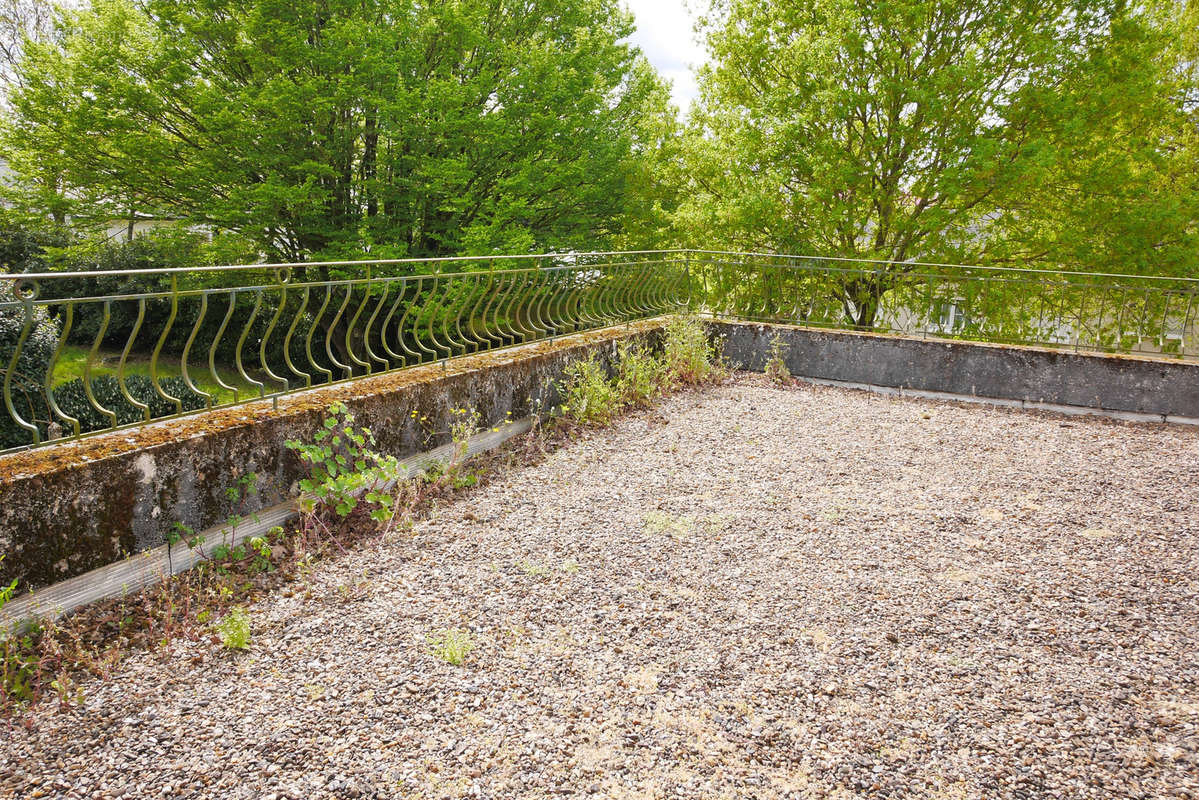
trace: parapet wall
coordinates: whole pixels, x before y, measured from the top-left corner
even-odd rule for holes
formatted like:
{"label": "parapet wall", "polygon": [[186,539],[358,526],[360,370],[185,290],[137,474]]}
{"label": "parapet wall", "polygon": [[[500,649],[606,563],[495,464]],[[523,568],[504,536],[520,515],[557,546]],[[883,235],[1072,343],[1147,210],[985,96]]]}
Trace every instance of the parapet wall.
{"label": "parapet wall", "polygon": [[[175,521],[199,530],[220,524],[234,512],[247,513],[282,502],[305,471],[286,441],[311,441],[332,401],[345,401],[361,424],[373,429],[381,451],[403,458],[446,442],[454,408],[477,409],[487,427],[551,407],[559,401],[555,387],[569,363],[594,353],[610,358],[619,342],[631,338],[656,341],[662,321],[650,320],[361,379],[280,398],[277,409],[267,400],[0,457],[0,586],[19,579],[19,593],[49,585],[161,545]],[[712,321],[711,331],[722,338],[725,357],[745,368],[762,370],[776,336],[784,343],[790,373],[808,379],[1021,404],[1132,414],[1148,420],[1199,422],[1199,365],[1148,359],[735,322]],[[236,508],[225,490],[250,471],[260,475],[260,491],[250,507]]]}
{"label": "parapet wall", "polygon": [[[610,358],[618,342],[631,337],[655,339],[662,322],[651,320],[460,358],[313,390],[279,399],[277,408],[267,400],[0,457],[0,586],[19,579],[19,593],[45,586],[160,545],[176,521],[198,530],[220,524],[238,510],[247,514],[283,501],[305,468],[285,443],[289,440],[311,441],[332,402],[344,401],[361,424],[374,431],[380,451],[403,458],[446,442],[454,408],[475,409],[487,427],[557,404],[556,385],[567,365],[594,352]],[[236,507],[225,491],[249,471],[260,475],[259,492],[248,507]]]}
{"label": "parapet wall", "polygon": [[823,381],[954,395],[964,399],[987,399],[1062,410],[1089,410],[1134,415],[1157,421],[1199,422],[1199,365],[1140,357],[1101,355],[1032,347],[998,345],[737,322],[712,321],[712,331],[723,337],[725,358],[748,369],[762,371],[776,335],[785,346],[785,362],[792,375]]}

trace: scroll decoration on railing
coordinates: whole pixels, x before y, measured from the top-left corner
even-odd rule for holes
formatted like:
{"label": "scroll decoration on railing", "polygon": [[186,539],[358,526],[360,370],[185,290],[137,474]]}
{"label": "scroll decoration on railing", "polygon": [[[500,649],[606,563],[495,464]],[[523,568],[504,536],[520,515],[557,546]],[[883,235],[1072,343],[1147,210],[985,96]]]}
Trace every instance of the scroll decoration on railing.
{"label": "scroll decoration on railing", "polygon": [[1199,360],[1199,280],[692,250],[252,265],[155,271],[0,274],[0,452],[264,398],[273,398],[304,389],[689,309],[717,316],[819,327]]}

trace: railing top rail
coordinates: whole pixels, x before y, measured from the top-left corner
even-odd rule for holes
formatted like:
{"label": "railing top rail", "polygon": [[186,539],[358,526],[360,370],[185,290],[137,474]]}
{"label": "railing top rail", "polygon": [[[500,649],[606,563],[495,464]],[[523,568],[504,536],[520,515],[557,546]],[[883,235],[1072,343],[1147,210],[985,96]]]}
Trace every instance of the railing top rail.
{"label": "railing top rail", "polygon": [[904,266],[961,269],[984,272],[1020,274],[1035,274],[1059,276],[1128,279],[1139,280],[1181,282],[1194,285],[1199,290],[1199,278],[1178,277],[1157,275],[1141,275],[1126,273],[1110,273],[1033,268],[986,266],[939,262],[905,261],[828,256],[819,256],[745,251],[689,250],[684,252],[697,255],[707,255],[789,259],[808,261],[829,261],[855,264],[871,264],[887,266]]}
{"label": "railing top rail", "polygon": [[[666,250],[601,251],[441,257],[304,262],[280,262],[152,269],[24,273],[0,273],[0,280],[18,281],[29,280],[113,277],[153,274],[158,275],[187,274],[238,271],[249,271],[320,267],[382,266],[416,264],[470,263],[521,260],[586,258],[593,257],[642,256],[657,256],[686,253],[686,249]],[[447,277],[454,275],[471,273],[443,273]]]}
{"label": "railing top rail", "polygon": [[[22,273],[0,272],[0,281],[60,280],[147,275],[173,275],[331,267],[355,267],[498,262],[502,261],[682,255],[717,256],[787,259],[795,261],[968,270],[976,273],[1019,276],[1044,276],[1168,282],[1193,286],[1199,292],[1199,278],[1011,267],[989,266],[923,261],[901,261],[834,256],[821,256],[779,253],[677,248],[657,250],[597,251],[465,256],[296,262],[275,262],[152,269]],[[469,272],[441,273],[445,277],[475,273]]]}

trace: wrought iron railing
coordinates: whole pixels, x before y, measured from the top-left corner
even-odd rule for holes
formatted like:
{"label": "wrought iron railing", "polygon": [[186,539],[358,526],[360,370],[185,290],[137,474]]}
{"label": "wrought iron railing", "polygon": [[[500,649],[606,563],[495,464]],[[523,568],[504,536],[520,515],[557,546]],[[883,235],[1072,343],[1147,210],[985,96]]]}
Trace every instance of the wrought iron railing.
{"label": "wrought iron railing", "polygon": [[680,309],[689,299],[684,256],[666,253],[595,253],[543,256],[308,263],[130,272],[90,272],[0,275],[0,359],[4,413],[0,413],[0,450],[18,448],[251,400],[277,397],[303,389],[659,315]]}
{"label": "wrought iron railing", "polygon": [[692,251],[687,255],[691,278],[706,310],[718,316],[800,324],[807,326],[897,333],[912,336],[947,338],[1199,361],[1199,279],[1175,278],[937,264],[704,251]]}
{"label": "wrought iron railing", "polygon": [[257,265],[155,271],[0,274],[0,452],[256,399],[273,398],[304,389],[690,308],[716,316],[806,325],[1199,360],[1199,280],[703,251],[673,251]]}

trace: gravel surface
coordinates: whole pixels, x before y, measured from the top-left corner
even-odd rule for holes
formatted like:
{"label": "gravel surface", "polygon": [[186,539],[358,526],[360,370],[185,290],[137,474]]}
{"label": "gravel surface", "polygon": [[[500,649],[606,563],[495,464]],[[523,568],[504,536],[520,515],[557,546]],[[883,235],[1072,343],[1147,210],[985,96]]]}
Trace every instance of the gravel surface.
{"label": "gravel surface", "polygon": [[[902,399],[822,387],[777,388],[743,375],[719,388],[677,396],[559,450],[538,466],[514,469],[405,534],[317,567],[308,584],[253,606],[253,649],[238,656],[208,643],[180,645],[169,657],[132,657],[109,681],[89,683],[85,708],[67,714],[38,711],[33,728],[0,735],[0,795],[119,797],[604,797],[669,798],[876,797],[975,798],[1199,797],[1199,431]],[[474,647],[461,667],[433,655],[429,638],[446,629],[469,631]]]}

